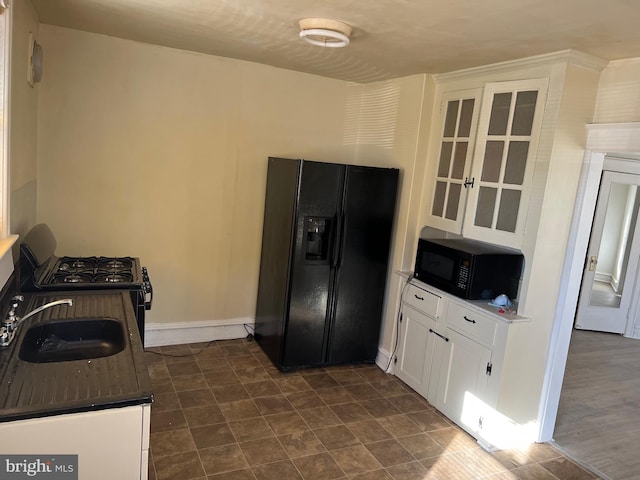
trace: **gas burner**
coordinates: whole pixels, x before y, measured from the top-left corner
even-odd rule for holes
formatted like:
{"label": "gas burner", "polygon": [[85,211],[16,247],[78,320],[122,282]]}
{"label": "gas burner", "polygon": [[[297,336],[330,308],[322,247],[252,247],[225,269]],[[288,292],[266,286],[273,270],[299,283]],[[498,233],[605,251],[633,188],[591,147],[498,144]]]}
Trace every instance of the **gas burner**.
{"label": "gas burner", "polygon": [[132,282],[132,275],[129,273],[121,272],[119,273],[100,273],[95,276],[95,283],[115,283]]}
{"label": "gas burner", "polygon": [[99,258],[98,261],[98,268],[103,269],[110,269],[117,270],[128,269],[132,267],[132,261],[128,258]]}
{"label": "gas burner", "polygon": [[73,260],[65,261],[59,265],[59,271],[82,270],[92,269],[94,266],[93,262],[85,259],[75,259]]}
{"label": "gas burner", "polygon": [[75,273],[65,273],[54,276],[53,282],[57,284],[65,283],[69,284],[84,283],[91,283],[92,279],[92,273],[73,272]]}

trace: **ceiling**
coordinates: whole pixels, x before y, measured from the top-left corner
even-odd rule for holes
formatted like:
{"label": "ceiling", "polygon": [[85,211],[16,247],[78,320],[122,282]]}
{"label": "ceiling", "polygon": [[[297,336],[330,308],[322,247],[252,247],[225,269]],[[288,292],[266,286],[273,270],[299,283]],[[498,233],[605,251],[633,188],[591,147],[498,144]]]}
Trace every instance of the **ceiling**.
{"label": "ceiling", "polygon": [[[364,83],[419,73],[441,73],[567,49],[575,49],[607,60],[640,57],[640,4],[635,0],[359,0],[31,0],[42,23],[61,26],[154,44],[250,61],[333,78]],[[317,16],[339,20],[352,26],[351,44],[345,48],[324,48],[311,45],[298,38],[298,19]]]}

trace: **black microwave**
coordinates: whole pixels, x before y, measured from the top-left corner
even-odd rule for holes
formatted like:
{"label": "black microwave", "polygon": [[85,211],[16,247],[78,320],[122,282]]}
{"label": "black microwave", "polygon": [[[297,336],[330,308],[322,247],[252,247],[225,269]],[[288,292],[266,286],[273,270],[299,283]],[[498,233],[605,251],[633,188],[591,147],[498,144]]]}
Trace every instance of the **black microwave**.
{"label": "black microwave", "polygon": [[456,296],[470,300],[485,299],[492,299],[501,294],[505,294],[511,299],[517,298],[524,260],[524,256],[520,252],[473,240],[456,238],[458,239],[419,239],[414,275],[417,279]]}

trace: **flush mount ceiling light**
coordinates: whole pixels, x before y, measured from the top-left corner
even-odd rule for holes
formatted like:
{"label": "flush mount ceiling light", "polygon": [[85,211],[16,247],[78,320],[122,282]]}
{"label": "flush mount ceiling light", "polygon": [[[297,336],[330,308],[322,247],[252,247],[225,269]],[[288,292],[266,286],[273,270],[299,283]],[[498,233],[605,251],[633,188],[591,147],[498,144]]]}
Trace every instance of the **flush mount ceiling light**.
{"label": "flush mount ceiling light", "polygon": [[352,32],[352,27],[340,21],[318,18],[309,18],[298,21],[300,30],[299,37],[314,45],[324,47],[346,47],[350,42],[349,38]]}

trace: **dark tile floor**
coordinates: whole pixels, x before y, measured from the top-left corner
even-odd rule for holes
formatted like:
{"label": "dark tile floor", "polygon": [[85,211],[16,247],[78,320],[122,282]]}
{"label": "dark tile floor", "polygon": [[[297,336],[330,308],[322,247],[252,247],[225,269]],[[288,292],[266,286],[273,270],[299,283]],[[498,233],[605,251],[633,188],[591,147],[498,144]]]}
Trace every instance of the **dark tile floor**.
{"label": "dark tile floor", "polygon": [[526,449],[488,453],[479,447],[473,439],[449,421],[394,376],[386,374],[375,365],[344,366],[283,373],[275,368],[254,341],[230,340],[204,344],[192,344],[149,349],[146,355],[155,395],[151,421],[151,446],[149,478],[153,480],[215,480],[324,480],[343,479],[376,480],[392,479],[403,480],[465,480],[469,479],[506,480],[584,480],[596,478],[547,444],[534,445]]}

